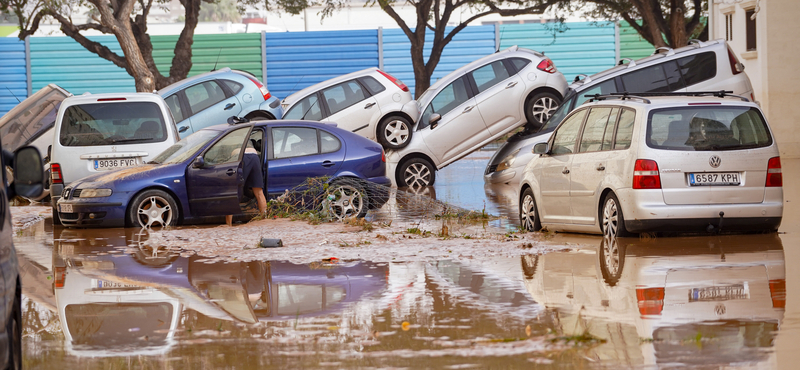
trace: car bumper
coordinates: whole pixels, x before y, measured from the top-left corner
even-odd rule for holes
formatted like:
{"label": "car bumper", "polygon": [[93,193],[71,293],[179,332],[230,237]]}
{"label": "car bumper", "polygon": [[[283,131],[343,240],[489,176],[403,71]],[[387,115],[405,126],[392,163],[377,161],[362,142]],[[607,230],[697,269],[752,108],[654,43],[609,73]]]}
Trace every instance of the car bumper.
{"label": "car bumper", "polygon": [[64,185],[62,184],[51,184],[50,189],[51,201],[51,205],[53,209],[56,209],[57,203],[59,199],[60,199],[64,189]]}
{"label": "car bumper", "polygon": [[268,112],[274,116],[277,120],[281,119],[284,113],[283,108],[280,103],[280,100],[273,96],[269,99],[262,103],[259,107],[260,110]]}
{"label": "car bumper", "polygon": [[491,184],[510,183],[519,183],[519,178],[517,178],[517,173],[516,168],[511,169],[493,172],[484,176],[485,183]]}
{"label": "car bumper", "polygon": [[[125,209],[120,202],[81,202],[63,201],[59,203],[58,214],[63,226],[70,227],[125,227]],[[73,212],[67,213],[61,211],[61,206],[66,204],[71,205]]]}
{"label": "car bumper", "polygon": [[621,189],[617,194],[621,204],[626,228],[633,233],[647,232],[708,232],[710,224],[714,229],[719,228],[722,219],[722,231],[773,231],[777,229],[781,222],[783,210],[782,190],[767,189],[765,201],[760,203],[728,204],[670,205],[665,204],[660,189],[648,190]]}

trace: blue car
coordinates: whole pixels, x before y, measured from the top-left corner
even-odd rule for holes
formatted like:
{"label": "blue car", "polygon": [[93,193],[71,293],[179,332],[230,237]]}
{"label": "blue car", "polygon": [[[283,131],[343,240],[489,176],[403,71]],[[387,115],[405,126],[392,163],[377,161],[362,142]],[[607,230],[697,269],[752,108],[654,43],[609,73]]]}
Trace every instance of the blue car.
{"label": "blue car", "polygon": [[240,204],[248,190],[244,185],[243,157],[245,152],[253,152],[258,155],[265,185],[264,190],[267,199],[278,197],[305,183],[308,178],[327,177],[328,208],[337,218],[364,216],[368,209],[381,207],[386,202],[390,180],[385,175],[385,156],[379,144],[329,124],[306,121],[258,121],[217,125],[198,131],[170,147],[148,164],[89,176],[74,182],[63,192],[58,204],[58,213],[64,226],[91,227],[115,227],[128,226],[143,227],[166,226],[205,221],[211,216],[242,214]]}
{"label": "blue car", "polygon": [[181,138],[185,137],[203,128],[225,121],[229,117],[234,116],[243,117],[253,120],[267,120],[282,119],[283,109],[278,98],[272,95],[266,87],[253,75],[244,71],[232,70],[228,67],[191,77],[172,84],[156,92],[165,99],[173,115]]}

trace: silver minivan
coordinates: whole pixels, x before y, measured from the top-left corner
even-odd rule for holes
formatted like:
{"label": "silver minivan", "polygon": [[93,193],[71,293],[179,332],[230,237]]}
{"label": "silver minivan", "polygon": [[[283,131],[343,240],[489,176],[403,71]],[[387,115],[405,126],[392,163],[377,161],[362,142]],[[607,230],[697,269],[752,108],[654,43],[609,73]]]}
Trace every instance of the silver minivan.
{"label": "silver minivan", "polygon": [[617,96],[601,96],[586,103],[568,115],[557,128],[548,142],[536,144],[533,149],[535,156],[525,168],[520,187],[520,221],[529,230],[567,231],[622,236],[629,233],[660,232],[776,231],[781,222],[783,206],[782,176],[778,147],[760,107],[744,98],[717,94],[722,97],[637,97],[621,94]]}

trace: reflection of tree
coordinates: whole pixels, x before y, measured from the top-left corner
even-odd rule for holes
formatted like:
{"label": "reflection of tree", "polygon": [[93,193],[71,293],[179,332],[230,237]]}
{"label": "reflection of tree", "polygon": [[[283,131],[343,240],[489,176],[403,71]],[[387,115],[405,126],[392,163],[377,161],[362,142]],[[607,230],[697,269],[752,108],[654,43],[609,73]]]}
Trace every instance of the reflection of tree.
{"label": "reflection of tree", "polygon": [[63,340],[64,336],[61,332],[59,317],[53,312],[45,309],[40,306],[33,300],[23,297],[22,318],[23,337],[32,337],[39,341]]}

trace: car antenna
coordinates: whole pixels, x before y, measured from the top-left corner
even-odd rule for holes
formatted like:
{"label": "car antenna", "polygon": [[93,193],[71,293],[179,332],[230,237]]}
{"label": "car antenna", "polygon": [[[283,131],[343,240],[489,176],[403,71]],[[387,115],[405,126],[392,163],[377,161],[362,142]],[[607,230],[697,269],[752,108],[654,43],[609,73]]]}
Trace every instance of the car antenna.
{"label": "car antenna", "polygon": [[304,74],[303,77],[302,75],[295,84],[290,91],[289,95],[290,95],[295,92],[294,91],[294,90],[297,85],[305,76]]}
{"label": "car antenna", "polygon": [[6,86],[6,88],[18,102],[19,103],[21,103],[20,99]]}
{"label": "car antenna", "polygon": [[301,118],[301,120],[304,120],[306,116],[310,111],[313,107],[315,105],[316,105],[319,100],[318,98],[310,107],[306,110]]}
{"label": "car antenna", "polygon": [[217,59],[215,62],[215,64],[212,70],[210,71],[216,71],[217,66],[219,59],[219,58],[221,54],[221,46],[220,48]]}

